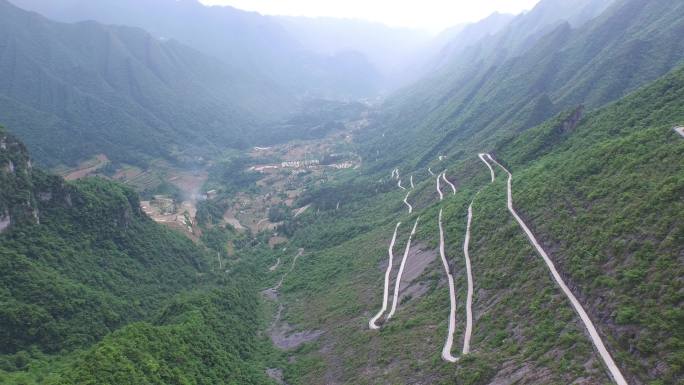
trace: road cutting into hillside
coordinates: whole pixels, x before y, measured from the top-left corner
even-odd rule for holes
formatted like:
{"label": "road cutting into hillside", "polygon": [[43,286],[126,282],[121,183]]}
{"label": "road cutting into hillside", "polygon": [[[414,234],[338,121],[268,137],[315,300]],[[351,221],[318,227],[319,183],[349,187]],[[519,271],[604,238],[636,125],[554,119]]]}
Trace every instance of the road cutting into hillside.
{"label": "road cutting into hillside", "polygon": [[410,194],[410,190],[406,195],[403,201],[408,208],[409,215],[410,214],[411,214],[413,210],[413,208],[411,204],[407,201]]}
{"label": "road cutting into hillside", "polygon": [[477,155],[480,157],[479,158],[486,164],[490,171],[491,177],[491,182],[493,183],[495,180],[495,173],[492,167],[488,161],[486,160],[485,155],[489,155],[488,154],[481,153]]}
{"label": "road cutting into hillside", "polygon": [[466,265],[467,283],[466,312],[466,327],[464,335],[464,340],[462,354],[465,355],[470,352],[470,343],[473,327],[472,306],[474,286],[472,273],[471,260],[470,262],[469,248],[473,210],[473,206],[474,198],[468,208],[467,225],[463,248]]}
{"label": "road cutting into hillside", "polygon": [[410,178],[410,183],[411,189],[414,189],[415,188],[413,179],[413,175],[411,175]]}
{"label": "road cutting into hillside", "polygon": [[281,277],[277,285],[271,288],[264,290],[263,293],[265,295],[269,298],[275,300],[278,296],[278,291],[282,286],[285,279],[294,269],[298,258],[303,255],[304,249],[300,248],[294,258],[290,267]]}
{"label": "road cutting into hillside", "polygon": [[455,185],[450,182],[446,177],[446,172],[445,170],[442,174],[442,177],[445,182],[450,186],[453,192],[453,195],[455,195],[457,191]]}
{"label": "road cutting into hillside", "polygon": [[453,336],[455,332],[456,324],[456,299],[454,281],[453,276],[450,271],[449,265],[445,255],[445,251],[444,232],[442,222],[442,209],[440,209],[439,216],[439,228],[440,244],[439,249],[442,262],[447,276],[449,289],[450,301],[450,309],[449,318],[448,333],[442,352],[442,358],[446,361],[454,363],[460,359],[453,356],[451,353],[453,342]]}
{"label": "road cutting into hillside", "polygon": [[[473,206],[476,198],[482,190],[481,188],[475,195],[468,208],[466,231],[464,240],[463,249],[464,257],[466,266],[467,284],[466,309],[466,328],[464,334],[464,339],[462,353],[464,355],[469,354],[470,350],[470,343],[472,334],[473,326],[472,306],[474,291],[474,282],[471,261],[469,251],[469,247],[471,235],[471,230],[473,214]],[[489,169],[492,178],[490,183],[495,182],[495,175],[493,169],[484,156],[484,154],[478,154],[479,158],[486,164]]]}
{"label": "road cutting into hillside", "polygon": [[273,271],[277,269],[279,266],[281,262],[281,258],[279,257],[278,257],[276,262],[273,266],[269,267],[269,271]]}
{"label": "road cutting into hillside", "polygon": [[388,251],[389,256],[388,265],[385,274],[383,297],[383,300],[381,309],[369,322],[369,328],[372,330],[376,330],[380,328],[376,323],[378,319],[382,316],[387,309],[388,305],[389,291],[389,287],[394,258],[393,253],[393,249],[396,241],[397,233],[398,229],[401,224],[401,221],[396,225],[393,236],[390,243]]}
{"label": "road cutting into hillside", "polygon": [[443,199],[443,192],[442,194],[440,183],[441,175],[438,175],[436,179],[436,188],[439,195],[439,200],[442,201]]}
{"label": "road cutting into hillside", "polygon": [[[467,285],[466,308],[466,325],[462,352],[463,356],[470,353],[470,344],[473,326],[472,306],[474,287],[471,262],[469,252],[469,247],[471,228],[473,213],[473,204],[475,199],[481,190],[476,193],[469,206],[468,211],[466,231],[463,249],[466,267]],[[453,336],[455,332],[455,324],[456,304],[455,289],[453,285],[453,278],[449,268],[444,249],[444,234],[442,222],[442,209],[440,209],[439,218],[440,244],[440,253],[447,277],[448,278],[451,304],[449,318],[449,329],[442,353],[442,357],[445,361],[452,362],[456,362],[460,359],[451,354],[453,343]],[[482,157],[479,158],[492,170],[488,162]],[[448,181],[443,173],[444,180]],[[455,191],[455,185],[451,188]]]}
{"label": "road cutting into hillside", "polygon": [[401,181],[401,179],[399,179],[397,185],[400,189],[405,190],[406,190],[406,188],[402,186]]}
{"label": "road cutting into hillside", "polygon": [[555,281],[569,300],[583,323],[589,334],[591,340],[609,371],[614,381],[619,385],[627,385],[627,382],[608,351],[589,316],[575,296],[565,283],[557,270],[553,262],[539,243],[534,235],[514,209],[512,197],[512,176],[511,172],[493,158],[490,154],[485,154],[488,158],[502,169],[508,174],[507,189],[507,201],[508,209],[525,233],[533,246],[543,259],[551,273]]}
{"label": "road cutting into hillside", "polygon": [[395,283],[392,306],[387,318],[388,321],[395,314],[398,303],[399,292],[400,288],[401,280],[406,263],[409,253],[412,239],[416,232],[417,226],[420,219],[421,218],[417,218],[415,222],[412,230],[409,237],[406,245],[404,254],[402,259],[397,277]]}

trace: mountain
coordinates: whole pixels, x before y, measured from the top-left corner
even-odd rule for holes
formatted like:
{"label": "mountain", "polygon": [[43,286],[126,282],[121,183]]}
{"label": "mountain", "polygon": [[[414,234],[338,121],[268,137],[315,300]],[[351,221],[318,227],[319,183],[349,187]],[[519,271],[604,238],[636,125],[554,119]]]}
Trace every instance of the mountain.
{"label": "mountain", "polygon": [[681,252],[684,246],[684,225],[680,217],[684,207],[681,197],[684,190],[684,166],[679,160],[684,154],[684,139],[672,129],[684,120],[682,91],[684,87],[684,66],[648,86],[579,120],[575,114],[569,114],[528,131],[511,141],[505,140],[497,146],[496,153],[516,174],[514,199],[556,257],[555,262],[589,305],[594,318],[603,324],[603,329],[627,372],[632,374],[632,383],[648,383],[659,380],[669,383],[680,383],[684,377],[682,354],[676,353],[684,338],[680,327],[683,313],[679,309],[681,284],[678,280],[684,273]]}
{"label": "mountain", "polygon": [[[386,104],[375,128],[386,134],[382,137],[368,130],[367,154],[372,154],[394,142],[401,151],[383,152],[387,163],[378,163],[378,167],[390,167],[400,162],[430,163],[440,154],[458,154],[472,146],[481,147],[501,135],[509,135],[531,127],[566,109],[581,104],[588,108],[594,108],[616,99],[676,67],[684,59],[681,39],[674,38],[682,32],[684,7],[660,0],[622,0],[615,3],[598,16],[574,29],[568,22],[557,24],[553,30],[515,54],[506,50],[492,49],[488,39],[468,48],[455,60],[449,62],[442,71],[396,94]],[[525,26],[523,31],[508,28],[500,32],[502,41],[524,33],[529,23],[524,17],[536,14],[532,10],[515,24]],[[404,153],[417,154],[409,161]]]}
{"label": "mountain", "polygon": [[46,165],[71,164],[97,154],[104,154],[113,161],[142,164],[154,158],[164,158],[183,163],[217,150],[218,146],[241,147],[250,142],[253,131],[260,123],[279,119],[293,104],[288,94],[269,82],[223,64],[175,41],[156,38],[139,29],[126,27],[106,26],[92,22],[69,24],[58,23],[20,9],[2,0],[0,6],[0,69],[4,75],[0,80],[0,121],[12,126],[34,152],[37,160]]}
{"label": "mountain", "polygon": [[250,384],[266,384],[266,376],[252,367],[250,361],[256,349],[256,295],[251,283],[233,274],[230,279],[214,275],[210,268],[205,250],[183,236],[155,223],[141,211],[136,193],[126,187],[100,179],[69,182],[33,167],[23,144],[0,127],[0,325],[0,383],[68,384],[81,383],[156,383],[222,381]]}
{"label": "mountain", "polygon": [[[373,96],[379,86],[380,76],[376,67],[356,47],[322,54],[311,50],[283,27],[278,20],[252,12],[247,12],[226,6],[205,6],[194,0],[12,0],[18,6],[35,11],[60,21],[73,22],[95,20],[102,23],[132,26],[145,29],[155,36],[175,39],[206,54],[213,56],[230,66],[271,81],[300,97],[355,98]],[[350,71],[365,81],[361,82],[350,76]]]}
{"label": "mountain", "polygon": [[429,70],[433,71],[438,69],[444,65],[441,61],[450,59],[460,54],[466,48],[479,42],[485,38],[496,34],[508,26],[515,17],[515,15],[495,13],[486,18],[474,23],[458,28],[458,30],[447,30],[435,39],[439,44],[434,45],[437,49],[427,56],[435,63],[428,62],[423,75]]}
{"label": "mountain", "polygon": [[287,32],[291,36],[301,43],[306,49],[323,55],[335,55],[341,52],[358,52],[364,55],[377,70],[381,78],[384,89],[391,89],[404,84],[403,76],[408,63],[421,53],[426,45],[430,44],[432,39],[428,33],[406,28],[393,28],[382,24],[350,19],[341,19],[322,17],[315,18],[299,17],[273,16],[274,21],[280,23]]}
{"label": "mountain", "polygon": [[[349,21],[267,17],[226,8],[201,7],[194,1],[145,0],[134,13],[135,2],[67,0],[40,5],[60,18],[98,18],[64,25],[0,2],[0,76],[0,119],[9,115],[31,148],[51,150],[41,163],[103,153],[116,162],[145,162],[158,158],[195,167],[192,190],[205,192],[194,208],[160,195],[151,220],[140,208],[139,196],[128,187],[100,177],[69,181],[35,168],[23,143],[0,128],[0,384],[430,384],[497,385],[505,384],[672,385],[684,383],[684,279],[684,41],[684,4],[663,0],[541,0],[534,9],[515,17],[495,14],[480,22],[455,28],[416,52],[433,52],[426,63],[408,61],[395,47],[377,48],[404,32]],[[422,77],[377,104],[354,100],[377,90],[375,83],[395,61],[427,68]],[[193,240],[159,225],[172,217],[185,223],[194,214]],[[172,181],[183,176],[159,175],[169,181],[147,194],[182,195]],[[364,42],[346,28],[388,33]],[[220,50],[208,38],[234,32]],[[346,38],[326,46],[326,35]],[[170,205],[179,214],[156,215]],[[270,35],[281,45],[271,51]]]}
{"label": "mountain", "polygon": [[[125,323],[140,319],[154,308],[160,300],[182,287],[196,282],[196,275],[207,268],[203,253],[190,242],[156,225],[142,213],[135,193],[116,184],[97,179],[70,184],[57,177],[33,168],[23,145],[3,130],[0,135],[2,161],[0,207],[5,225],[2,231],[3,299],[2,323],[3,327],[2,354],[11,354],[37,346],[48,353],[79,347],[94,341]],[[30,331],[25,325],[33,325]]]}
{"label": "mountain", "polygon": [[[436,178],[424,168],[399,168],[402,181],[412,176],[417,187],[408,191],[413,213],[409,215],[403,202],[407,194],[391,179],[367,172],[311,189],[297,204],[310,204],[309,214],[288,220],[282,227],[295,245],[307,248],[310,258],[289,275],[287,305],[291,314],[306,314],[306,318],[297,318],[301,329],[323,330],[325,335],[311,349],[296,354],[290,374],[300,383],[326,383],[330,377],[341,383],[427,383],[500,384],[512,380],[527,384],[572,383],[602,384],[614,382],[590,340],[587,330],[550,274],[548,268],[507,208],[507,174],[494,164],[495,182],[477,153],[488,151],[512,172],[512,197],[515,208],[549,255],[563,280],[583,305],[629,384],[679,384],[684,376],[681,353],[682,335],[681,288],[683,235],[684,139],[671,128],[684,120],[684,68],[680,68],[651,84],[592,113],[573,108],[516,136],[500,138],[487,147],[477,147],[432,165],[435,172],[446,169],[447,178],[458,186],[454,195],[447,183],[442,183],[444,198],[441,202],[435,188]],[[392,275],[397,274],[412,224],[420,219],[407,259],[397,313],[377,330],[368,330],[368,322],[381,307],[385,269],[392,232],[399,222]],[[439,357],[447,331],[450,291],[439,254],[438,216],[442,209],[447,263],[455,281],[456,313],[453,355],[462,358],[456,365]],[[467,274],[463,251],[470,202],[473,212],[469,246],[473,280],[473,332],[468,356],[460,355],[466,323]]]}

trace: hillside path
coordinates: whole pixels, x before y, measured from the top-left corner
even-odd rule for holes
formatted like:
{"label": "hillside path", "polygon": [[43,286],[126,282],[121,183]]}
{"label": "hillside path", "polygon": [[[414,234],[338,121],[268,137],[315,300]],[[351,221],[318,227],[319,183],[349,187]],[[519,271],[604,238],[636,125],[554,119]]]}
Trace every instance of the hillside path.
{"label": "hillside path", "polygon": [[592,342],[598,351],[601,358],[608,369],[615,382],[619,385],[627,385],[627,382],[608,351],[605,346],[592,321],[583,307],[566,284],[556,269],[554,264],[531,231],[514,209],[512,198],[512,174],[489,154],[485,154],[488,158],[502,169],[508,174],[507,190],[508,198],[508,209],[525,233],[536,250],[542,257],[554,279],[571,303],[589,333]]}
{"label": "hillside path", "polygon": [[376,322],[383,314],[387,309],[388,305],[389,287],[394,258],[393,251],[394,245],[396,241],[397,233],[398,229],[402,222],[398,222],[395,228],[394,233],[389,246],[388,252],[389,256],[388,265],[385,274],[383,297],[383,301],[381,309],[369,322],[369,329],[376,330],[380,328]]}
{"label": "hillside path", "polygon": [[439,216],[439,238],[440,243],[439,247],[440,255],[447,277],[449,289],[450,301],[450,307],[448,331],[447,337],[442,352],[442,356],[443,360],[454,363],[460,359],[453,356],[451,353],[456,325],[456,299],[453,275],[451,274],[449,265],[445,255],[444,232],[442,222],[442,209],[440,209]]}
{"label": "hillside path", "polygon": [[411,214],[413,210],[412,204],[408,203],[408,198],[410,194],[410,190],[406,195],[403,201],[408,208],[409,215],[410,214]]}
{"label": "hillside path", "polygon": [[454,184],[449,181],[446,176],[446,172],[445,170],[442,174],[442,178],[451,188],[454,196],[456,194],[457,190]]}
{"label": "hillside path", "polygon": [[439,198],[441,202],[443,199],[443,193],[442,193],[440,184],[441,174],[437,176],[436,181],[436,188],[439,195]]}
{"label": "hillside path", "polygon": [[395,283],[392,306],[390,311],[387,317],[387,321],[393,316],[396,311],[397,306],[402,276],[406,263],[409,253],[412,239],[416,232],[418,223],[421,218],[417,218],[415,222],[412,230],[409,237],[406,245],[404,254],[400,265],[398,274]]}

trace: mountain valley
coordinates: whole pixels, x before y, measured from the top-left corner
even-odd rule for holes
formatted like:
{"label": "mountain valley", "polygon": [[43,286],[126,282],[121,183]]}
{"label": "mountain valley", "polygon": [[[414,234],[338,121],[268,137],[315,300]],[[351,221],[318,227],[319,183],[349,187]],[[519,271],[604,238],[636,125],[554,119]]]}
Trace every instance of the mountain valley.
{"label": "mountain valley", "polygon": [[684,3],[661,0],[540,0],[531,10],[516,15],[498,14],[430,36],[420,31],[346,19],[272,16],[188,0],[13,0],[0,2],[0,384],[448,384],[471,385],[558,384],[672,385],[684,382],[684,93]]}

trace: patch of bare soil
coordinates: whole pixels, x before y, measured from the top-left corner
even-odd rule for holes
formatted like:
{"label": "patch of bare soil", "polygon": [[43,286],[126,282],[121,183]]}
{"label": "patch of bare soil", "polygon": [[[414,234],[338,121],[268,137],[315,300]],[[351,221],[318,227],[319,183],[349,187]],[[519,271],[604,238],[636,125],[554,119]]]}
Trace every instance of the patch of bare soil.
{"label": "patch of bare soil", "polygon": [[267,299],[275,301],[278,297],[278,290],[275,288],[270,288],[263,290],[262,293]]}
{"label": "patch of bare soil", "polygon": [[288,239],[286,237],[278,236],[271,236],[273,237],[269,238],[269,242],[268,242],[271,249],[275,248],[277,246],[282,244],[287,243]]}
{"label": "patch of bare soil", "polygon": [[184,194],[189,201],[195,202],[203,196],[201,189],[208,177],[208,173],[204,170],[190,172],[182,171],[171,172],[170,177],[168,181],[178,187]]}
{"label": "patch of bare soil", "polygon": [[229,209],[224,213],[223,220],[234,228],[239,231],[241,231],[246,229],[235,216],[232,211],[232,210]]}
{"label": "patch of bare soil", "polygon": [[180,231],[190,237],[191,239],[196,240],[199,235],[199,229],[196,225],[195,220],[196,209],[194,204],[188,201],[184,202],[178,206],[171,198],[160,198],[150,201],[141,201],[140,204],[142,210],[154,221]]}
{"label": "patch of bare soil", "polygon": [[283,350],[290,350],[295,349],[305,343],[313,341],[320,337],[325,332],[318,330],[307,330],[295,332],[293,327],[286,322],[281,322],[269,331],[269,335],[274,345]]}
{"label": "patch of bare soil", "polygon": [[69,180],[74,180],[83,178],[88,176],[96,172],[100,168],[110,162],[106,155],[102,154],[98,154],[95,158],[85,162],[81,163],[77,169],[68,171],[64,176],[64,179]]}
{"label": "patch of bare soil", "polygon": [[419,243],[412,247],[409,253],[404,270],[399,295],[399,304],[406,298],[418,298],[427,292],[428,286],[421,281],[415,282],[425,271],[430,264],[435,261],[438,255],[437,251],[429,249],[426,245]]}
{"label": "patch of bare soil", "polygon": [[552,374],[549,369],[545,368],[540,369],[535,367],[531,364],[525,364],[521,367],[512,362],[508,362],[496,375],[495,378],[490,381],[488,385],[508,385],[534,383],[551,383],[553,379]]}
{"label": "patch of bare soil", "polygon": [[283,370],[279,368],[270,368],[266,369],[266,374],[277,383],[283,385],[287,385],[285,381],[284,380]]}

